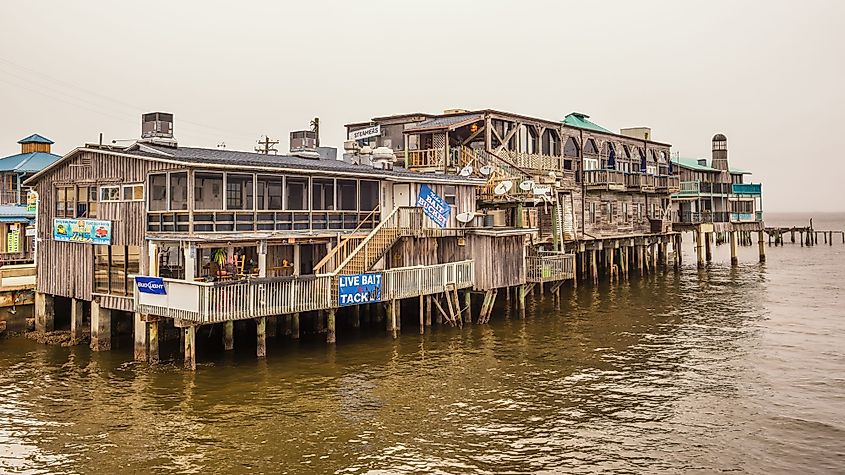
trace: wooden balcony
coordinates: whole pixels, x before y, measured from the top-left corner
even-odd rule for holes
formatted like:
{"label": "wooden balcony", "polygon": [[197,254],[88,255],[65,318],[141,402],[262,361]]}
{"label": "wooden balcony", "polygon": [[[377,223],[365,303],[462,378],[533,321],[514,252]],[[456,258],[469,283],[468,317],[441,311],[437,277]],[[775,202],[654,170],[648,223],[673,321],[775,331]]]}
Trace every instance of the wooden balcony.
{"label": "wooden balcony", "polygon": [[433,149],[407,150],[407,168],[414,171],[424,171],[443,170],[445,166],[446,153],[445,148]]}
{"label": "wooden balcony", "polygon": [[658,192],[672,193],[676,193],[680,191],[680,177],[676,176],[663,175],[655,176],[655,190]]}
{"label": "wooden balcony", "polygon": [[626,190],[631,191],[654,192],[656,188],[656,180],[654,175],[641,173],[627,173],[624,175],[625,179]]}
{"label": "wooden balcony", "polygon": [[604,189],[621,191],[625,191],[626,187],[625,173],[621,171],[600,169],[601,170],[585,170],[583,173],[583,179],[586,186],[592,189]]}
{"label": "wooden balcony", "polygon": [[[241,281],[225,283],[191,282],[164,278],[166,295],[158,295],[134,292],[134,311],[146,314],[178,319],[203,324],[328,309],[338,307],[338,275],[326,274],[268,279],[246,279]],[[383,301],[440,293],[453,289],[471,288],[475,282],[474,261],[467,260],[437,265],[406,267],[372,272],[381,274],[382,288],[380,298],[369,302]]]}
{"label": "wooden balcony", "polygon": [[558,281],[574,279],[575,266],[574,254],[565,254],[564,253],[541,253],[536,256],[527,256],[525,265],[526,267],[526,281],[532,283],[540,283],[552,281]]}
{"label": "wooden balcony", "polygon": [[562,157],[540,154],[529,153],[509,151],[504,150],[498,153],[504,158],[508,160],[517,167],[524,170],[545,172],[552,171],[558,173],[563,170]]}

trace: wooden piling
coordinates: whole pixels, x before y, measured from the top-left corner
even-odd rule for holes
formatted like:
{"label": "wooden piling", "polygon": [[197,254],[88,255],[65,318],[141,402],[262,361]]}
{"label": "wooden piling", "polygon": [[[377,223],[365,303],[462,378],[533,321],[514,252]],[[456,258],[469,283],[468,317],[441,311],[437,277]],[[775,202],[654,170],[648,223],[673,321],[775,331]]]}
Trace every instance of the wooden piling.
{"label": "wooden piling", "polygon": [[224,322],[224,329],[223,336],[224,350],[228,351],[233,349],[233,343],[234,339],[233,335],[234,329],[234,321],[231,320]]}
{"label": "wooden piling", "polygon": [[195,344],[196,326],[190,325],[183,329],[183,360],[185,369],[196,370],[196,351]]}
{"label": "wooden piling", "polygon": [[[526,319],[526,289],[524,284],[517,287],[519,293],[518,297],[519,317],[521,319]],[[595,250],[594,253],[595,256]]]}
{"label": "wooden piling", "polygon": [[327,324],[327,335],[326,340],[328,344],[332,344],[336,343],[336,315],[337,309],[333,308],[328,309]]}
{"label": "wooden piling", "polygon": [[422,294],[419,297],[419,331],[422,336],[425,332],[425,298]]}
{"label": "wooden piling", "polygon": [[762,263],[766,262],[765,250],[764,239],[764,231],[758,231],[758,243],[759,261]]}
{"label": "wooden piling", "polygon": [[149,328],[148,327],[149,349],[149,364],[158,364],[160,360],[159,339],[159,320],[148,322]]}
{"label": "wooden piling", "polygon": [[259,317],[255,319],[256,323],[256,344],[257,342],[256,354],[258,358],[262,358],[266,356],[266,317]]}
{"label": "wooden piling", "polygon": [[738,266],[738,231],[731,231],[730,234],[731,266]]}
{"label": "wooden piling", "polygon": [[464,301],[463,318],[465,323],[472,323],[471,298],[471,292],[468,288],[464,292]]}
{"label": "wooden piling", "polygon": [[300,337],[300,313],[297,312],[292,315],[291,326],[291,338],[297,341]]}

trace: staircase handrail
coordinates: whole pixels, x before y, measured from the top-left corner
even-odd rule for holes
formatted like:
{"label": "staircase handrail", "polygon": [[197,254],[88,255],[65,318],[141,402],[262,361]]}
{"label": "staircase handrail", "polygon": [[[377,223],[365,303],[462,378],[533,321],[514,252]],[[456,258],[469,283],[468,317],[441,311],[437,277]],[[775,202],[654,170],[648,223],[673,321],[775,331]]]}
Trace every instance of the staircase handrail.
{"label": "staircase handrail", "polygon": [[366,248],[369,243],[379,232],[390,224],[395,225],[392,227],[398,227],[397,223],[401,210],[406,210],[422,209],[418,207],[408,206],[401,206],[393,209],[390,214],[377,225],[367,236],[364,240],[359,243],[356,247],[337,267],[331,274],[337,276],[354,258],[357,254],[366,249]]}
{"label": "staircase handrail", "polygon": [[320,269],[326,265],[331,260],[348,247],[348,242],[354,237],[356,233],[360,231],[363,224],[369,221],[376,213],[380,213],[380,206],[376,206],[358,225],[351,233],[348,233],[347,237],[334,248],[322,259],[314,266],[314,273],[318,274]]}

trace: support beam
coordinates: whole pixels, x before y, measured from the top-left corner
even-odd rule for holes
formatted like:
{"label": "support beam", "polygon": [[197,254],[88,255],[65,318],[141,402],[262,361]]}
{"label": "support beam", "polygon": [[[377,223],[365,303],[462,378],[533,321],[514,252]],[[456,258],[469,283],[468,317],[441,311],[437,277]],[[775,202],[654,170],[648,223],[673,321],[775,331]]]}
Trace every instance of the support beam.
{"label": "support beam", "polygon": [[707,263],[712,261],[712,250],[711,245],[712,233],[703,233],[704,235],[704,239],[706,259]]}
{"label": "support beam", "polygon": [[54,331],[55,314],[54,307],[54,295],[36,292],[35,297],[35,323],[36,331],[44,333]]}
{"label": "support beam", "polygon": [[233,350],[234,334],[234,321],[230,320],[224,322],[224,331],[223,338],[224,350],[228,351]]}
{"label": "support beam", "polygon": [[134,320],[133,336],[134,338],[134,357],[135,361],[147,362],[149,358],[149,344],[148,325],[146,321],[144,321],[142,314],[135,312],[133,316]]}
{"label": "support beam", "polygon": [[94,351],[107,351],[111,349],[111,310],[102,308],[97,301],[92,301],[91,306],[91,333],[90,348]]}
{"label": "support beam", "polygon": [[425,326],[432,326],[432,296],[428,295],[430,296],[425,296],[425,303],[426,307],[425,312],[426,313],[425,318]]}
{"label": "support beam", "polygon": [[472,303],[471,296],[471,292],[468,288],[464,292],[464,300],[463,319],[465,323],[472,323],[472,314],[471,309]]}
{"label": "support beam", "polygon": [[257,345],[256,354],[258,358],[262,358],[266,357],[266,317],[260,317],[255,319],[256,323],[256,341]]}
{"label": "support beam", "polygon": [[183,331],[184,339],[183,354],[184,368],[192,370],[196,370],[196,348],[195,344],[196,330],[196,326],[191,325],[184,328]]}
{"label": "support beam", "polygon": [[704,247],[704,234],[699,227],[696,231],[696,246],[697,264],[698,268],[705,268]]}
{"label": "support beam", "polygon": [[291,324],[291,338],[297,341],[300,337],[300,314],[297,312],[292,315]]}
{"label": "support beam", "polygon": [[425,332],[425,325],[426,327],[425,318],[425,297],[421,294],[418,298],[419,302],[419,331],[422,336]]}
{"label": "support beam", "polygon": [[738,266],[738,231],[731,231],[730,234],[731,266]]}
{"label": "support beam", "polygon": [[326,340],[328,344],[332,344],[336,343],[336,309],[331,307],[328,311],[327,334]]}
{"label": "support beam", "polygon": [[759,261],[762,263],[766,262],[764,236],[764,232],[759,230],[758,235],[758,241]]}
{"label": "support beam", "polygon": [[79,299],[73,298],[71,301],[71,344],[74,345],[78,344],[82,339],[85,332],[84,328],[83,313],[83,307],[84,301]]}
{"label": "support beam", "polygon": [[[526,319],[526,288],[525,284],[517,286],[519,292],[518,296],[519,316],[520,319]],[[595,257],[595,250],[594,255]]]}
{"label": "support beam", "polygon": [[274,338],[277,336],[278,320],[277,316],[268,316],[266,322],[266,331],[267,337]]}
{"label": "support beam", "polygon": [[159,320],[148,322],[149,353],[149,364],[158,364],[160,360],[159,339]]}

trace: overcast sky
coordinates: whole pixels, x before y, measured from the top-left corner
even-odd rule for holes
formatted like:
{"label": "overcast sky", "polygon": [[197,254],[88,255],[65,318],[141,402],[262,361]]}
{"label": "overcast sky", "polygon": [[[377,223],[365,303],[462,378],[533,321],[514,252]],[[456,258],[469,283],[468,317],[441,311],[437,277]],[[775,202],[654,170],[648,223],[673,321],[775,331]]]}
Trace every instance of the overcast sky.
{"label": "overcast sky", "polygon": [[90,1],[2,1],[0,17],[0,157],[16,153],[19,139],[36,132],[55,140],[54,151],[62,154],[103,134],[106,140],[138,138],[142,112],[161,110],[174,113],[176,138],[183,145],[251,150],[261,134],[281,139],[280,150],[287,150],[288,131],[307,127],[312,117],[321,117],[323,144],[342,147],[345,123],[403,112],[440,112],[445,108],[493,108],[553,120],[578,110],[612,131],[627,126],[651,126],[655,140],[669,142],[684,157],[710,156],[710,139],[717,131],[727,134],[731,166],[753,170],[753,181],[763,181],[765,211],[845,211],[845,160],[838,155],[845,126],[845,2],[635,1],[603,2],[458,1],[284,2],[179,1],[127,2]]}

